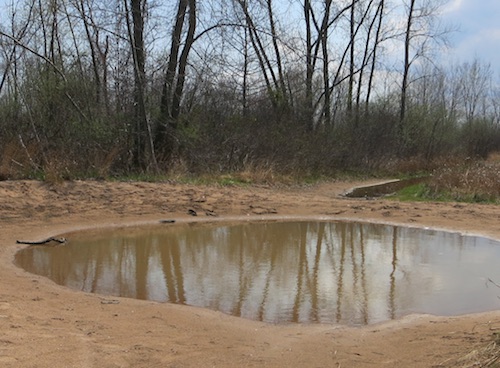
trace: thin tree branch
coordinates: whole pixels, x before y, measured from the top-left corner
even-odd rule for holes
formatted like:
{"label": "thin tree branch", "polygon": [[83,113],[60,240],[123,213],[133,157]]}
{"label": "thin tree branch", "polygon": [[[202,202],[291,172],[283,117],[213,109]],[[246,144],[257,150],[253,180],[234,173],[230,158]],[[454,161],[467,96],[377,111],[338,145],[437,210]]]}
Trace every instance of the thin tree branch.
{"label": "thin tree branch", "polygon": [[[45,56],[41,54],[35,50],[26,45],[16,38],[12,36],[7,34],[0,30],[0,36],[6,37],[12,41],[17,45],[28,51],[43,60],[51,66],[57,74],[59,74],[65,83],[68,83],[67,79],[65,75],[61,70],[55,63]],[[67,91],[65,91],[64,94],[75,108],[84,120],[88,122],[89,120],[73,98],[69,95]]]}

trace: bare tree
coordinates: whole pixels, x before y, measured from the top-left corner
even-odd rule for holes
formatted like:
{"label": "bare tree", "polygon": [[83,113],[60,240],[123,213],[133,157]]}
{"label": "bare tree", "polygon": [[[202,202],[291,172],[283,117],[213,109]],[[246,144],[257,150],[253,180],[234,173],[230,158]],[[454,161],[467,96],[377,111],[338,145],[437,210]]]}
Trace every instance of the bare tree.
{"label": "bare tree", "polygon": [[283,105],[287,107],[288,103],[287,90],[285,82],[284,70],[280,49],[278,45],[278,41],[279,37],[277,33],[272,2],[272,0],[266,0],[269,20],[272,40],[272,42],[276,59],[276,65],[278,72],[278,78],[277,87],[279,87],[280,93],[283,100]]}
{"label": "bare tree", "polygon": [[412,61],[410,51],[411,43],[412,39],[413,25],[415,15],[415,5],[417,0],[409,0],[406,22],[405,38],[404,43],[404,56],[403,73],[401,86],[400,109],[400,130],[402,130],[406,111],[407,97],[407,93],[409,81],[409,76],[410,68]]}
{"label": "bare tree", "polygon": [[[103,90],[101,77],[100,66],[101,59],[99,56],[99,39],[100,29],[96,24],[93,15],[92,9],[89,3],[84,0],[79,0],[76,4],[77,9],[84,27],[85,33],[89,48],[92,62],[92,68],[94,76],[95,90],[95,97],[98,104],[101,102],[101,95]],[[71,26],[71,21],[69,23]]]}
{"label": "bare tree", "polygon": [[144,32],[144,23],[146,11],[146,0],[130,0],[130,10],[126,0],[124,0],[124,4],[127,14],[131,12],[132,24],[130,24],[130,17],[127,15],[127,26],[132,53],[134,69],[134,147],[133,155],[135,165],[143,169],[147,167],[146,150],[147,146],[151,155],[152,162],[156,168],[156,162],[150,125],[146,111],[145,92],[146,75],[145,70],[146,57],[145,53]]}
{"label": "bare tree", "polygon": [[[355,104],[355,112],[354,127],[357,128],[360,117],[361,99],[364,92],[368,95],[368,91],[371,87],[365,85],[364,77],[366,72],[365,69],[369,67],[371,62],[372,67],[376,61],[376,51],[379,46],[379,37],[377,34],[373,38],[373,33],[377,22],[380,22],[380,18],[379,14],[383,9],[383,0],[379,2],[366,30],[364,47],[362,60],[361,61],[361,67],[359,73]],[[370,0],[366,6],[368,10],[371,10],[375,1],[374,0]]]}
{"label": "bare tree", "polygon": [[[367,84],[365,104],[365,112],[368,112],[368,109],[372,92],[374,78],[377,60],[378,51],[381,39],[382,31],[382,27],[384,16],[385,4],[385,0],[380,0],[377,9],[376,17],[377,23],[373,45],[373,49],[370,68],[369,79]],[[372,33],[370,31],[369,35]]]}
{"label": "bare tree", "polygon": [[306,124],[307,130],[311,131],[313,128],[314,111],[313,110],[313,78],[314,72],[313,51],[312,28],[312,21],[313,13],[310,0],[304,0],[303,7],[304,16],[306,28],[305,42],[306,44],[306,55],[305,59],[306,63],[305,89],[304,120],[306,120]]}
{"label": "bare tree", "polygon": [[280,52],[278,45],[278,38],[273,15],[272,1],[266,0],[266,11],[270,26],[270,31],[272,47],[276,58],[276,69],[271,60],[271,54],[266,46],[264,38],[250,11],[247,0],[236,0],[240,8],[244,15],[246,25],[251,45],[256,56],[267,90],[271,102],[275,108],[279,107],[286,106],[287,102],[287,91],[284,80],[283,69]]}
{"label": "bare tree", "polygon": [[[167,157],[171,155],[174,151],[174,146],[175,142],[174,135],[177,131],[181,100],[184,89],[188,61],[188,57],[195,39],[196,21],[197,14],[196,9],[196,0],[179,0],[172,34],[170,52],[164,81],[160,107],[161,111],[160,116],[159,128],[156,135],[156,145],[161,152]],[[185,30],[185,21],[187,18],[187,29],[181,52],[182,38],[183,33]]]}
{"label": "bare tree", "polygon": [[441,29],[434,23],[439,10],[444,2],[441,0],[437,1],[425,0],[409,0],[406,4],[406,17],[405,28],[403,33],[404,39],[403,51],[404,55],[402,77],[399,109],[400,113],[399,132],[403,135],[404,123],[408,105],[407,102],[408,89],[411,82],[410,78],[412,65],[419,60],[430,60],[432,44],[446,43],[446,36],[450,30],[446,29]]}
{"label": "bare tree", "polygon": [[8,77],[12,69],[13,77],[14,99],[17,100],[17,89],[19,82],[17,79],[17,75],[18,43],[24,41],[24,38],[28,32],[30,26],[34,15],[34,7],[35,5],[32,1],[29,5],[26,20],[18,27],[16,24],[16,11],[13,10],[11,18],[11,24],[12,38],[18,42],[13,42],[10,50],[5,42],[2,50],[5,55],[5,67],[0,84],[0,96],[7,81]]}
{"label": "bare tree", "polygon": [[[322,53],[323,59],[323,82],[324,104],[323,111],[324,123],[326,126],[330,125],[331,119],[330,108],[331,96],[330,87],[329,58],[328,39],[328,35],[330,23],[330,13],[332,4],[332,0],[325,0],[325,10],[323,20],[319,32],[320,36]],[[352,7],[356,0],[353,0]]]}
{"label": "bare tree", "polygon": [[488,94],[492,89],[490,88],[492,73],[490,65],[482,63],[480,60],[476,59],[471,62],[466,62],[459,66],[458,67],[458,75],[460,76],[458,82],[462,103],[464,116],[467,123],[471,123],[477,117],[483,118],[488,115]]}
{"label": "bare tree", "polygon": [[347,105],[347,109],[350,114],[352,112],[354,87],[355,71],[355,55],[356,33],[355,34],[356,26],[356,0],[352,0],[351,4],[350,15],[350,28],[349,26],[350,34],[350,50],[349,71],[348,88]]}

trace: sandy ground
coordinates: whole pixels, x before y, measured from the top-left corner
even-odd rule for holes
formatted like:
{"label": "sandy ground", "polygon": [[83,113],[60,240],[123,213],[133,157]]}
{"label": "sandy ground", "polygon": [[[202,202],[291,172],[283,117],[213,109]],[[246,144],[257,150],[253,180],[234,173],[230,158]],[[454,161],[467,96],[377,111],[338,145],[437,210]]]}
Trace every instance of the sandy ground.
{"label": "sandy ground", "polygon": [[41,277],[30,274],[12,264],[15,252],[24,246],[16,244],[16,240],[39,240],[72,230],[129,223],[155,222],[161,219],[196,219],[187,214],[188,208],[198,211],[197,220],[210,219],[203,213],[209,209],[219,216],[252,216],[317,215],[437,228],[483,235],[500,239],[500,206],[445,203],[401,203],[387,200],[345,199],[338,195],[358,183],[328,183],[307,187],[279,188],[262,186],[238,187],[198,186],[161,183],[68,182],[52,185],[31,181],[0,181],[0,367],[323,367],[449,367],[462,366],[461,358],[473,351],[485,346],[500,329],[500,310],[488,313],[456,317],[415,315],[381,324],[362,327],[349,327],[334,325],[274,325],[246,320],[199,308],[119,298],[117,304],[106,303],[106,297],[69,290]]}

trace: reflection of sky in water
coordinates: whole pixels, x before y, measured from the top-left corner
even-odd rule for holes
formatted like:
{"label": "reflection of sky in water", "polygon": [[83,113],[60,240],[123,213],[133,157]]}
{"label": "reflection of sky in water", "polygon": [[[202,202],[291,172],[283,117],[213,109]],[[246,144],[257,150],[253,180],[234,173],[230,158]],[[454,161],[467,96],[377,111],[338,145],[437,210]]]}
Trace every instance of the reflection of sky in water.
{"label": "reflection of sky in water", "polygon": [[247,318],[272,322],[321,322],[354,324],[358,325],[383,321],[414,312],[451,315],[497,309],[500,305],[500,289],[487,282],[488,278],[499,281],[500,243],[483,238],[465,237],[452,233],[368,224],[313,222],[247,223],[238,225],[211,227],[205,225],[147,229],[141,233],[122,230],[94,236],[79,234],[72,236],[68,245],[54,248],[34,247],[26,249],[17,256],[17,263],[33,272],[47,276],[59,283],[79,290],[207,307]]}

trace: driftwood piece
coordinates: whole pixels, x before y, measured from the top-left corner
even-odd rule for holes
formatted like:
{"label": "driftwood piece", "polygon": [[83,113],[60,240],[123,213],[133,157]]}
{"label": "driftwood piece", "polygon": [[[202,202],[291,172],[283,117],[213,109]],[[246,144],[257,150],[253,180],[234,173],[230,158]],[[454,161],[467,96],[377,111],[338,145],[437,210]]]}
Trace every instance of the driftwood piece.
{"label": "driftwood piece", "polygon": [[44,245],[51,242],[55,242],[61,244],[62,244],[66,243],[66,239],[62,237],[60,238],[51,237],[44,240],[38,241],[27,241],[17,240],[16,242],[17,244],[36,245]]}
{"label": "driftwood piece", "polygon": [[163,219],[158,221],[161,223],[166,224],[171,223],[175,223],[175,220],[171,219]]}

